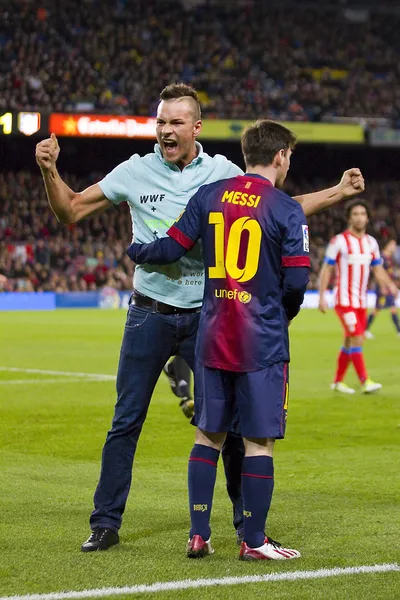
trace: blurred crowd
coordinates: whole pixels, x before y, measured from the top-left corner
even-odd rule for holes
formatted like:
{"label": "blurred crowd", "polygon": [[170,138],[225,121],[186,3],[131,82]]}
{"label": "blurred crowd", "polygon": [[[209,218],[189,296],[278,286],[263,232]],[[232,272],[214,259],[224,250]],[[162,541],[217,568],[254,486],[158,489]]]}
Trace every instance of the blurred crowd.
{"label": "blurred crowd", "polygon": [[[124,253],[132,238],[131,220],[126,203],[111,208],[104,214],[73,225],[63,225],[58,223],[48,206],[40,173],[23,172],[0,173],[0,291],[91,291],[108,286],[118,290],[131,290],[134,265]],[[369,181],[367,190],[363,197],[372,207],[370,231],[382,245],[389,239],[394,238],[400,244],[400,181],[377,182]],[[343,205],[338,205],[309,219],[311,246],[311,264],[310,289],[316,289],[318,275],[327,241],[346,227]],[[286,187],[287,192],[293,195],[327,187],[332,183],[327,181],[289,182]],[[71,175],[65,175],[65,180],[72,189],[81,190],[100,179],[102,175],[93,173],[83,180]]]}
{"label": "blurred crowd", "polygon": [[[119,209],[110,209],[106,214],[69,226],[59,224],[48,206],[40,174],[25,172],[0,173],[0,291],[92,291],[107,285],[119,290],[131,289],[134,266],[125,253],[126,247],[131,243],[132,235],[129,211],[125,203]],[[101,177],[94,177],[84,181],[73,176],[66,176],[66,181],[72,189],[81,190]]]}
{"label": "blurred crowd", "polygon": [[70,0],[58,4],[50,0],[0,0],[1,15],[0,26],[0,109],[64,111],[108,111],[141,115],[154,115],[160,88],[175,80],[193,84],[199,91],[205,115],[211,118],[252,118],[263,115],[281,119],[312,121],[337,117],[383,117],[398,122],[400,107],[400,51],[398,40],[400,16],[377,13],[365,14],[365,22],[358,22],[342,8],[303,8],[271,7],[270,3],[253,1],[247,7],[235,8],[235,2],[225,2],[216,7],[198,5],[190,10],[174,0]]}

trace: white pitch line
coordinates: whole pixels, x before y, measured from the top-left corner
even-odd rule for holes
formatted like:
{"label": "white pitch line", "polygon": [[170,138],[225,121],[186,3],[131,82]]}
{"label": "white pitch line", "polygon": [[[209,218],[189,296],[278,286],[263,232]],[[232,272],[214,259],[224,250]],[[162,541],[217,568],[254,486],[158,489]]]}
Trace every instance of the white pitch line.
{"label": "white pitch line", "polygon": [[61,592],[0,597],[0,600],[69,600],[87,598],[94,598],[124,595],[132,595],[144,593],[155,593],[174,590],[196,589],[208,587],[258,583],[264,583],[280,581],[289,581],[315,579],[348,575],[353,575],[375,573],[382,573],[394,571],[400,571],[400,565],[394,563],[366,566],[341,568],[323,569],[312,571],[297,571],[285,573],[275,573],[259,576],[228,577],[222,578],[173,581],[122,587],[115,587],[66,592]]}
{"label": "white pitch line", "polygon": [[104,381],[108,380],[110,381],[116,379],[116,375],[101,374],[87,373],[77,372],[61,371],[51,370],[33,369],[27,368],[5,367],[0,367],[0,371],[29,373],[49,375],[60,375],[78,377],[82,378],[86,378],[99,379]]}
{"label": "white pitch line", "polygon": [[106,380],[98,378],[75,378],[73,377],[65,378],[60,377],[56,379],[32,379],[10,380],[0,380],[0,385],[13,385],[15,384],[20,385],[43,384],[54,384],[62,382],[63,383],[74,383],[78,382],[82,383],[93,382],[102,382]]}

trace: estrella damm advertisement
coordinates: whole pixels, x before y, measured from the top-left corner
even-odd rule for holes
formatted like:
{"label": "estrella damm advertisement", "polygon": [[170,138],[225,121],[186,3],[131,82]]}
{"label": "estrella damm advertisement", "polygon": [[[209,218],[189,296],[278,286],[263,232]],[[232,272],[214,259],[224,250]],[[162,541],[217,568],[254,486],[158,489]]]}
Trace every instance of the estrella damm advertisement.
{"label": "estrella damm advertisement", "polygon": [[113,138],[152,139],[156,137],[156,119],[152,117],[128,116],[122,115],[76,114],[52,113],[49,118],[49,132],[52,132],[59,136]]}

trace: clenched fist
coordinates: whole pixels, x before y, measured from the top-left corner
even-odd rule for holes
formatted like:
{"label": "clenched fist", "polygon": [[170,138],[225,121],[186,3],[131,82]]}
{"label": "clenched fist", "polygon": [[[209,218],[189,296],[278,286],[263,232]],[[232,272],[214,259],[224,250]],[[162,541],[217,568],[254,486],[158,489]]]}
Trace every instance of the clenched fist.
{"label": "clenched fist", "polygon": [[42,171],[49,171],[55,168],[56,162],[58,158],[60,152],[60,148],[56,137],[53,132],[49,138],[42,141],[36,145],[36,161],[38,165]]}
{"label": "clenched fist", "polygon": [[361,193],[365,190],[365,184],[364,179],[361,172],[359,168],[352,168],[344,172],[341,180],[339,184],[339,187],[343,196],[343,199],[349,199],[354,197]]}

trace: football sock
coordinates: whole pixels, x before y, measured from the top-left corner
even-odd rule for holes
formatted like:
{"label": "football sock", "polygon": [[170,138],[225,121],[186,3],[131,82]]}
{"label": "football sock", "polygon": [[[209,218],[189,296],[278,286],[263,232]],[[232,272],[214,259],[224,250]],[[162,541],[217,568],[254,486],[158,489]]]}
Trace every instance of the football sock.
{"label": "football sock", "polygon": [[400,325],[398,315],[395,313],[391,313],[391,317],[394,324],[398,333],[400,332]]}
{"label": "football sock", "polygon": [[350,350],[342,347],[339,353],[337,361],[337,367],[335,376],[334,383],[337,383],[342,381],[346,373],[348,367],[351,361]]}
{"label": "football sock", "polygon": [[205,540],[209,540],[211,531],[209,524],[217,469],[216,469],[219,456],[219,451],[207,446],[195,444],[192,449],[189,460],[188,474],[189,496],[189,501],[191,521],[191,528],[189,536],[191,538],[195,535],[199,535]]}
{"label": "football sock", "polygon": [[243,459],[242,486],[242,491],[244,510],[244,540],[250,548],[261,547],[264,543],[265,536],[264,532],[267,515],[270,507],[273,492],[274,482],[274,470],[272,457],[266,456],[250,456]]}
{"label": "football sock", "polygon": [[373,313],[369,313],[371,314],[368,316],[367,328],[365,329],[369,330],[375,318],[375,315]]}
{"label": "football sock", "polygon": [[368,377],[362,351],[362,347],[351,347],[351,359],[358,376],[362,385]]}

